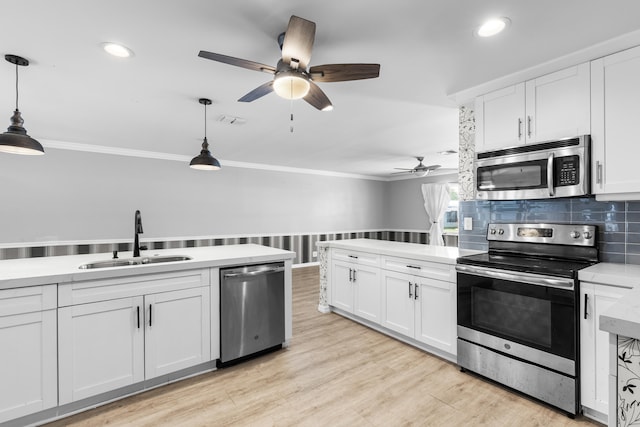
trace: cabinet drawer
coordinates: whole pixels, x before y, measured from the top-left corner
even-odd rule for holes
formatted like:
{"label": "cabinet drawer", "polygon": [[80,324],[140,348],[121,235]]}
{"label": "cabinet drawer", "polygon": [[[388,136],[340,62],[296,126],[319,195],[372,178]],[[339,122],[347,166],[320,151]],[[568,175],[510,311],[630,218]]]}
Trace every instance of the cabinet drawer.
{"label": "cabinet drawer", "polygon": [[382,262],[382,268],[384,269],[413,275],[423,277],[451,282],[456,282],[455,265],[432,262],[410,259],[390,257],[383,257]]}
{"label": "cabinet drawer", "polygon": [[59,307],[132,297],[147,294],[206,286],[210,284],[210,269],[201,270],[190,270],[156,274],[145,274],[133,276],[76,282],[60,285],[58,292]]}
{"label": "cabinet drawer", "polygon": [[57,305],[57,284],[27,287],[3,290],[0,291],[0,316],[6,316],[34,312],[51,309],[55,309]]}
{"label": "cabinet drawer", "polygon": [[332,249],[332,261],[347,261],[352,263],[356,263],[362,265],[379,266],[380,256],[375,254],[365,253],[361,252]]}

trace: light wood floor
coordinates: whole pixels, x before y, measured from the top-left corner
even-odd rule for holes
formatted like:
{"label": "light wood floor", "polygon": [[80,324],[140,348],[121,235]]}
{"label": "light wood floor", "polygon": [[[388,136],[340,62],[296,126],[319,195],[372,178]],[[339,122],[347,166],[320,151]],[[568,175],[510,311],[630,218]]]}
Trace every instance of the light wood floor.
{"label": "light wood floor", "polygon": [[554,410],[468,374],[463,373],[454,365],[334,314],[317,313],[318,267],[294,269],[293,292],[293,339],[290,347],[236,366],[205,374],[138,395],[53,423],[48,427],[67,426],[354,426],[552,426],[597,425],[582,417],[573,420]]}

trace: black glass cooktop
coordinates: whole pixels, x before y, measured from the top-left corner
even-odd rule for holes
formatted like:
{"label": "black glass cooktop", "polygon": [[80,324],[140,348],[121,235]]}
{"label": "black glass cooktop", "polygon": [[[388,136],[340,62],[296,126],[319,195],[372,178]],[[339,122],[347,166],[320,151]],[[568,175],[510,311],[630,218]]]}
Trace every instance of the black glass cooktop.
{"label": "black glass cooktop", "polygon": [[594,264],[594,262],[562,259],[555,259],[544,257],[515,255],[511,254],[482,253],[457,258],[457,263],[512,271],[540,274],[559,277],[576,278],[579,270]]}

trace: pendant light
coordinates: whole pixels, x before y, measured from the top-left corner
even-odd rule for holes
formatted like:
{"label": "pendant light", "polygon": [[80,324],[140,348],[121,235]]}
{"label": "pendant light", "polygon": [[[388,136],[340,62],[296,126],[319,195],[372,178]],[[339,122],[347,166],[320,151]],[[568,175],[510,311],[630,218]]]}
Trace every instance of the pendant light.
{"label": "pendant light", "polygon": [[219,170],[221,166],[218,160],[212,156],[208,148],[209,146],[206,135],[207,134],[206,127],[206,106],[212,103],[210,99],[200,98],[199,103],[204,105],[205,115],[205,124],[204,128],[205,134],[204,139],[202,145],[202,149],[199,155],[193,158],[190,163],[190,167],[194,169],[203,170]]}
{"label": "pendant light", "polygon": [[5,60],[16,65],[16,105],[14,113],[11,119],[11,124],[5,133],[0,134],[0,152],[27,155],[40,155],[44,154],[44,150],[41,144],[36,140],[27,135],[26,129],[22,126],[24,122],[18,107],[18,66],[28,66],[30,62],[26,59],[16,55],[6,54]]}

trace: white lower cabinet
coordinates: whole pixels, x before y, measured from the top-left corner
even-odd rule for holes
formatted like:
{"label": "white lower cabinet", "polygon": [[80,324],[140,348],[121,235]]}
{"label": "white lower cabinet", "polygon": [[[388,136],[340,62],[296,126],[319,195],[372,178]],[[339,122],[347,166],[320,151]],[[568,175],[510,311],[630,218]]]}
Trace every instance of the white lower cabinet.
{"label": "white lower cabinet", "polygon": [[0,423],[54,407],[58,404],[57,381],[56,293],[56,284],[5,290],[0,291],[0,343],[2,347],[0,354]]}
{"label": "white lower cabinet", "polygon": [[[66,295],[66,299],[87,302],[58,308],[59,338],[59,400],[61,405],[76,401],[200,364],[211,360],[210,290],[207,270],[195,272],[171,273],[120,279],[110,279],[98,284],[77,284],[75,289],[62,290],[61,294]],[[123,293],[134,293],[135,295],[95,302],[89,301],[103,298],[107,295],[117,296]],[[173,287],[185,287],[174,291],[160,291]],[[154,293],[142,294],[145,290]],[[200,287],[189,287],[197,283]]]}
{"label": "white lower cabinet", "polygon": [[610,360],[609,333],[599,330],[599,316],[621,298],[624,293],[625,289],[616,287],[585,282],[580,283],[580,343],[581,367],[580,372],[581,378],[581,401],[585,414],[606,423],[606,418],[609,413],[609,364]]}
{"label": "white lower cabinet", "polygon": [[363,319],[381,326],[380,331],[399,334],[413,340],[413,344],[428,351],[432,351],[453,360],[457,354],[456,335],[457,316],[456,307],[456,282],[455,265],[445,262],[425,261],[421,259],[404,258],[375,253],[356,252],[343,249],[329,248],[328,288],[327,293],[330,306],[353,315],[355,320]]}
{"label": "white lower cabinet", "polygon": [[392,271],[383,270],[383,301],[382,326],[453,355],[456,355],[456,306],[455,283],[448,282]]}
{"label": "white lower cabinet", "polygon": [[143,296],[134,297],[72,306],[60,308],[58,313],[59,329],[59,345],[60,369],[59,384],[61,405],[132,384],[144,380],[144,332],[143,318],[138,328],[137,323],[137,314],[143,307]]}
{"label": "white lower cabinet", "polygon": [[380,280],[379,257],[373,255],[353,252],[345,253],[339,251],[332,254],[331,273],[331,305],[352,314],[376,323],[380,323],[381,302],[380,297]]}
{"label": "white lower cabinet", "polygon": [[147,379],[170,373],[202,363],[210,360],[210,296],[209,288],[203,287],[145,296],[145,305],[147,317],[145,319],[145,378]]}

